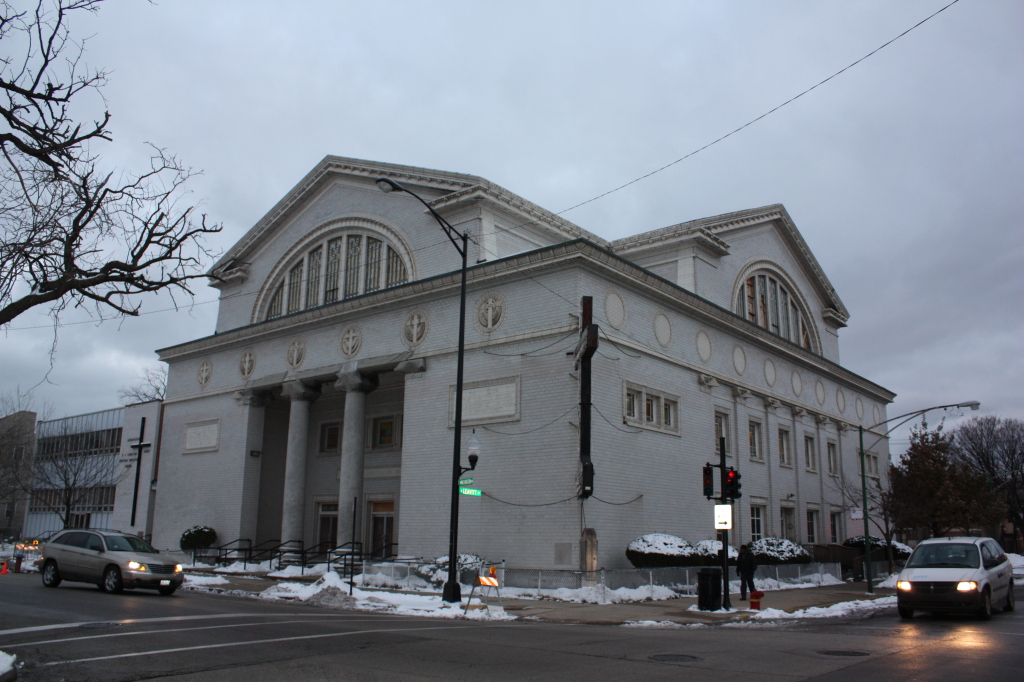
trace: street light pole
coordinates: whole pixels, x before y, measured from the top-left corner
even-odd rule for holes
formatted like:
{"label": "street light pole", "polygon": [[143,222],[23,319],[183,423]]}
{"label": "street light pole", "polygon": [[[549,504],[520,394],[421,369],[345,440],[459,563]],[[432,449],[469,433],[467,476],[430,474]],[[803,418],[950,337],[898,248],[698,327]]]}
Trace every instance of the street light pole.
{"label": "street light pole", "polygon": [[[864,425],[858,425],[859,430],[862,494],[865,555],[864,570],[867,587],[867,593],[873,594],[871,557],[871,546],[869,528],[866,464],[864,441]],[[897,416],[870,426],[868,430],[873,429],[899,419],[907,418],[890,428],[873,443],[872,447],[894,430],[908,421],[933,410],[954,407],[966,407],[977,411],[980,407],[980,401],[967,401],[955,404],[935,406]]]}
{"label": "street light pole", "polygon": [[[381,177],[376,180],[377,187],[385,192],[406,192],[421,202],[440,225],[461,256],[460,311],[459,321],[454,426],[453,464],[452,466],[448,566],[448,577],[443,589],[442,601],[453,603],[461,603],[461,589],[458,577],[458,562],[457,545],[459,510],[459,479],[464,470],[461,465],[461,446],[464,358],[468,233],[459,233],[424,200],[420,196],[396,182],[387,178]],[[471,456],[471,468],[475,468],[475,456]]]}

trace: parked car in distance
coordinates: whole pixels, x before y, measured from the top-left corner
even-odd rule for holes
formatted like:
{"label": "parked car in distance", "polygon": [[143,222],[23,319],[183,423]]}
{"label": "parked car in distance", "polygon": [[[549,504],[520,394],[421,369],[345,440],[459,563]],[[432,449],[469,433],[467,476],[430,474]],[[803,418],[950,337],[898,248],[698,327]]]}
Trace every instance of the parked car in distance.
{"label": "parked car in distance", "polygon": [[161,554],[142,538],[115,531],[72,529],[60,533],[48,540],[42,549],[41,568],[43,586],[56,588],[63,580],[93,583],[106,592],[119,593],[126,588],[156,589],[163,595],[172,595],[181,585],[184,578],[182,567],[174,558]]}
{"label": "parked car in distance", "polygon": [[973,612],[986,621],[991,617],[994,605],[999,605],[1006,611],[1013,611],[1015,606],[1011,565],[999,544],[991,538],[963,537],[925,539],[916,548],[897,578],[897,598],[899,615],[903,618],[912,618],[916,609],[931,612]]}

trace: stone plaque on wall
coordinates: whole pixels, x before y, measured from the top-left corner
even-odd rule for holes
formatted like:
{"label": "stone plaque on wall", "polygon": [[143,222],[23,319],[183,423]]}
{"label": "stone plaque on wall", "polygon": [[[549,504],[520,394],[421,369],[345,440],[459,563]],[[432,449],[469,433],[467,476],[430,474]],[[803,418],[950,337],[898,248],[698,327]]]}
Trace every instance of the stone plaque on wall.
{"label": "stone plaque on wall", "polygon": [[219,420],[210,420],[212,421],[199,422],[186,425],[185,438],[185,451],[190,452],[210,450],[217,450],[219,442]]}
{"label": "stone plaque on wall", "polygon": [[[462,423],[466,425],[515,421],[520,418],[519,401],[520,376],[513,376],[497,379],[466,383],[463,390]],[[450,386],[449,409],[449,426],[454,427],[455,411],[455,386]]]}

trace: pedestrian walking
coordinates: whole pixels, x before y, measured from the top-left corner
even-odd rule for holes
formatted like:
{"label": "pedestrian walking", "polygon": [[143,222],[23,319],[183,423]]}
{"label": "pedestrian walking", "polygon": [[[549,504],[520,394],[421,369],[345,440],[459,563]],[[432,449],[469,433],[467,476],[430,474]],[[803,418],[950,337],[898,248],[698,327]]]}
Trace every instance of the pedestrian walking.
{"label": "pedestrian walking", "polygon": [[747,545],[741,545],[737,561],[736,568],[740,583],[741,601],[747,601],[747,591],[748,585],[751,592],[756,590],[753,578],[757,567],[755,555],[749,551]]}

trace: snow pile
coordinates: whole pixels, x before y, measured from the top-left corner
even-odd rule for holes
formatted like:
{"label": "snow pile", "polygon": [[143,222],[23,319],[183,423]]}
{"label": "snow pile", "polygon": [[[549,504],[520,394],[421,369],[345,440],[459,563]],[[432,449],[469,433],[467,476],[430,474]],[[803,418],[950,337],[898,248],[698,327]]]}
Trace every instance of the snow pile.
{"label": "snow pile", "polygon": [[1014,553],[1007,553],[1007,556],[1012,566],[1013,578],[1024,579],[1024,556]]}
{"label": "snow pile", "polygon": [[214,569],[214,573],[238,574],[242,574],[258,572],[268,572],[274,570],[273,561],[268,560],[260,563],[252,563],[254,562],[245,563],[237,561],[229,565],[220,567]]}
{"label": "snow pile", "polygon": [[227,579],[221,576],[202,575],[192,574],[186,574],[184,584],[186,586],[206,586],[226,584],[230,582]]}
{"label": "snow pile", "polygon": [[[800,582],[781,582],[773,578],[754,578],[755,587],[759,590],[767,592],[783,590],[809,588],[824,585],[840,585],[845,583],[831,574],[825,573],[810,573],[800,576]],[[739,580],[730,580],[730,593],[736,593],[741,592]]]}
{"label": "snow pile", "polygon": [[877,583],[876,587],[882,588],[886,588],[895,589],[898,576],[899,572],[897,571],[886,578],[882,581]]}
{"label": "snow pile", "polygon": [[355,582],[359,585],[366,587],[388,588],[417,591],[435,591],[435,588],[425,580],[415,575],[409,575],[404,578],[394,578],[383,573],[364,573],[355,577]]}
{"label": "snow pile", "polygon": [[0,677],[14,670],[16,658],[14,655],[8,654],[0,651]]}
{"label": "snow pile", "polygon": [[306,575],[312,576],[319,575],[324,575],[328,569],[328,563],[323,563],[303,568],[302,566],[290,565],[280,570],[268,574],[268,577],[277,578],[287,578],[300,577]]}
{"label": "snow pile", "polygon": [[655,554],[673,556],[692,556],[695,552],[695,548],[685,540],[668,534],[653,533],[639,537],[629,544],[627,550],[645,554]]}
{"label": "snow pile", "polygon": [[687,611],[691,611],[695,612],[700,611],[706,613],[736,613],[737,609],[733,608],[727,609],[722,608],[718,610],[714,611],[701,611],[697,604],[693,604],[688,607]]}
{"label": "snow pile", "polygon": [[[352,608],[357,610],[445,618],[463,618],[463,605],[454,605],[443,602],[438,595],[373,592],[351,587],[334,572],[329,572],[313,584],[295,583],[281,583],[262,592],[259,597],[266,599],[303,601],[308,603],[337,608]],[[515,616],[509,615],[499,606],[491,608],[469,610],[464,617],[476,620],[514,620]]]}
{"label": "snow pile", "polygon": [[627,621],[621,624],[621,627],[634,628],[672,629],[691,629],[704,628],[709,627],[705,624],[701,623],[696,623],[684,624],[671,621],[657,621],[645,620],[643,621]]}
{"label": "snow pile", "polygon": [[[657,601],[677,598],[678,594],[668,587],[655,585],[636,588],[624,588],[610,589],[599,585],[575,589],[563,588],[544,589],[540,590],[540,598],[566,602],[579,603],[608,604],[634,602]],[[537,598],[537,590],[532,588],[502,588],[502,595],[512,598]]]}
{"label": "snow pile", "polygon": [[785,538],[764,538],[751,542],[748,548],[754,554],[760,562],[767,563],[765,559],[771,559],[770,563],[784,563],[810,559],[810,553],[801,546]]}
{"label": "snow pile", "polygon": [[[722,542],[718,540],[701,540],[694,546],[695,553],[704,556],[717,557],[719,552],[722,548]],[[728,558],[733,559],[738,558],[738,551],[730,545],[728,548]]]}
{"label": "snow pile", "polygon": [[812,607],[790,613],[778,609],[768,608],[752,614],[750,619],[773,619],[841,617],[855,615],[856,613],[890,607],[896,604],[896,596],[890,596],[871,600],[859,600],[839,603],[826,607]]}

